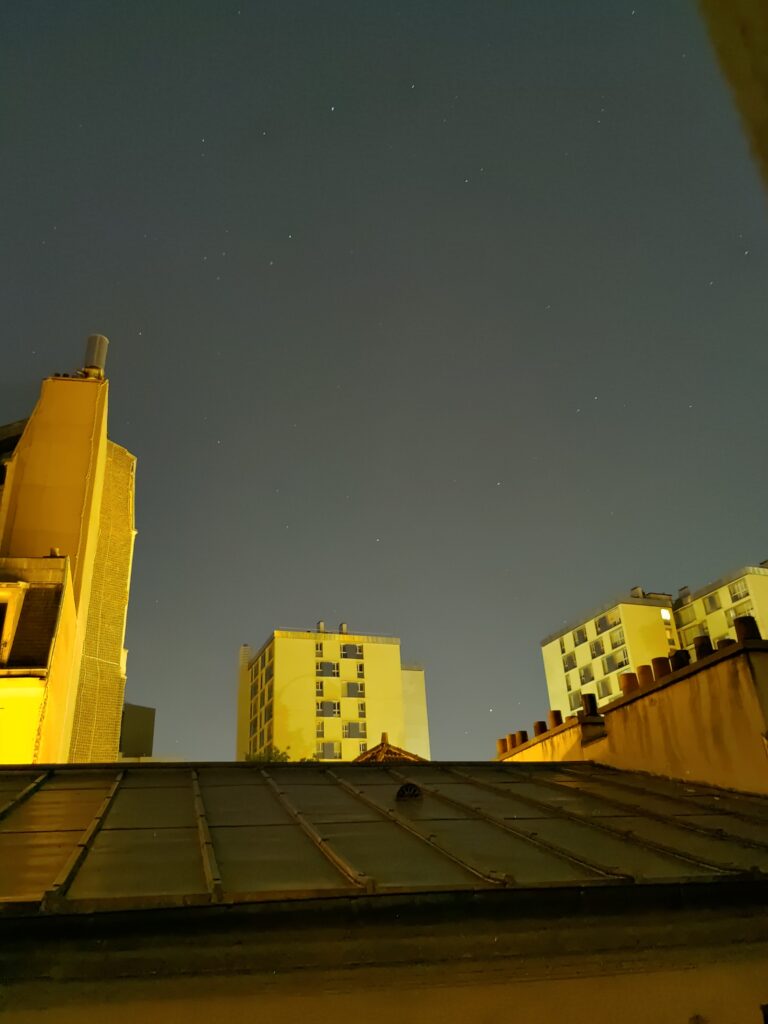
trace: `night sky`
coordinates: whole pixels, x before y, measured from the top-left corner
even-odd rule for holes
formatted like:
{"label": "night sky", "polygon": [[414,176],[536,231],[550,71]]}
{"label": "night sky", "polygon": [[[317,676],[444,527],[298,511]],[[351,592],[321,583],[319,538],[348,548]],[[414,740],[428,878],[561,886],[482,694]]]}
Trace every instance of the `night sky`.
{"label": "night sky", "polygon": [[548,0],[151,0],[7,0],[0,7],[0,243],[3,334],[0,422],[28,415],[44,375],[79,367],[87,333],[109,335],[110,435],[138,456],[136,553],[128,627],[128,700],[157,706],[156,754],[216,759],[233,757],[238,645],[261,643],[272,629],[348,621],[353,631],[400,635],[406,659],[426,666],[433,757],[491,758],[496,737],[545,715],[547,700],[539,642],[563,623],[637,585],[674,592],[768,557],[766,440],[768,207],[735,110],[694,3]]}

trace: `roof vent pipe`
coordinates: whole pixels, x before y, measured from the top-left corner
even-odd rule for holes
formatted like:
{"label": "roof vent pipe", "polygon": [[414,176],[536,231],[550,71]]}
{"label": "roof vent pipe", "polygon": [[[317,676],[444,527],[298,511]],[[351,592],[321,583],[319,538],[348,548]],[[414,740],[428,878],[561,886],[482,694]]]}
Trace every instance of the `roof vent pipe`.
{"label": "roof vent pipe", "polygon": [[348,626],[346,622],[341,622],[339,625],[339,633],[344,634],[348,633]]}
{"label": "roof vent pipe", "polygon": [[99,334],[89,335],[87,341],[84,365],[85,376],[96,377],[103,380],[109,342],[105,336]]}
{"label": "roof vent pipe", "polygon": [[324,620],[319,620],[317,623],[317,631],[320,632],[325,632],[325,624]]}

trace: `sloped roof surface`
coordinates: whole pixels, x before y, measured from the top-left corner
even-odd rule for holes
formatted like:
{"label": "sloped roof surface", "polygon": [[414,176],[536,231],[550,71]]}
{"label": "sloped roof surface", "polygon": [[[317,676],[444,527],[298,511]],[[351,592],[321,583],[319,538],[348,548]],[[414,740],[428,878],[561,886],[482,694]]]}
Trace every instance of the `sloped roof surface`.
{"label": "sloped roof surface", "polygon": [[240,764],[65,766],[0,770],[0,914],[77,913],[105,910],[312,899],[317,897],[517,889],[562,889],[689,882],[744,884],[768,878],[768,799],[578,763],[545,764],[431,763],[398,765]]}

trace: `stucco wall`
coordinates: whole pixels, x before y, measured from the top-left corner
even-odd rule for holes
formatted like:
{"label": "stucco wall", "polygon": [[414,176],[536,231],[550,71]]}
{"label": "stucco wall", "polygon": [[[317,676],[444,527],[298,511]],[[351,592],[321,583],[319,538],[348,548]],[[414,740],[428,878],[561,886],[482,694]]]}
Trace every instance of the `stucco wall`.
{"label": "stucco wall", "polygon": [[746,648],[738,647],[714,656],[663,683],[604,711],[605,737],[583,744],[585,733],[580,723],[569,723],[512,752],[505,760],[528,761],[589,760],[623,769],[638,770],[758,793],[768,793],[768,747],[764,738],[768,724],[768,643]]}

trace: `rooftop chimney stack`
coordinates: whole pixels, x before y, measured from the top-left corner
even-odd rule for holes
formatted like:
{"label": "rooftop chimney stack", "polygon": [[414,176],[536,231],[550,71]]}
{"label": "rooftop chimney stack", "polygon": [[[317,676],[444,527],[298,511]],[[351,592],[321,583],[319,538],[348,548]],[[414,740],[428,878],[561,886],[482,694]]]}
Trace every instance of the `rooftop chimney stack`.
{"label": "rooftop chimney stack", "polygon": [[339,633],[344,634],[348,633],[348,626],[346,622],[341,622],[339,625]]}
{"label": "rooftop chimney stack", "polygon": [[320,632],[325,632],[325,621],[320,619],[317,623],[317,631]]}
{"label": "rooftop chimney stack", "polygon": [[105,336],[98,334],[88,336],[83,371],[85,376],[103,380],[109,342]]}

